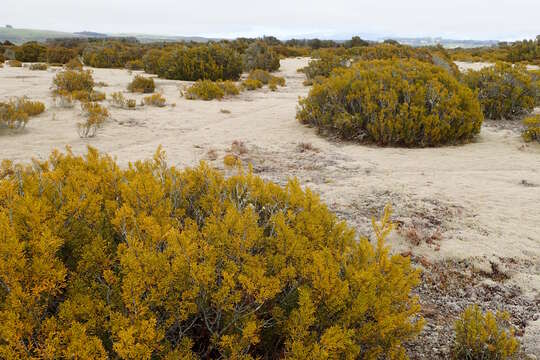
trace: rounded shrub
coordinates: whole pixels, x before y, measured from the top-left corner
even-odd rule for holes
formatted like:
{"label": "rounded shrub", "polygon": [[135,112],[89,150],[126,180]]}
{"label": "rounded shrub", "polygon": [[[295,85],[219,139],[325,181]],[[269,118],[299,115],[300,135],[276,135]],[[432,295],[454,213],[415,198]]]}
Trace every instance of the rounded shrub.
{"label": "rounded shrub", "polygon": [[225,92],[223,88],[216,82],[208,80],[200,80],[196,82],[191,86],[187,89],[185,95],[187,99],[194,100],[198,99],[207,101],[215,99],[221,99],[225,96]]}
{"label": "rounded shrub", "polygon": [[540,142],[540,115],[533,116],[527,117],[523,120],[523,125],[526,127],[522,134],[524,140],[527,142],[537,141]]}
{"label": "rounded shrub", "polygon": [[66,92],[71,93],[75,91],[81,91],[92,92],[94,86],[94,82],[91,70],[82,71],[68,70],[60,72],[54,77],[53,81],[54,91],[57,92]]}
{"label": "rounded shrub", "polygon": [[480,105],[473,92],[440,67],[416,60],[382,60],[376,61],[358,62],[349,69],[337,70],[335,75],[313,86],[307,98],[301,100],[297,117],[300,122],[313,125],[321,130],[331,132],[345,139],[372,141],[381,145],[420,146],[433,146],[470,141],[480,130],[483,119]]}
{"label": "rounded shrub", "polygon": [[24,62],[39,62],[46,61],[46,57],[47,49],[45,46],[40,44],[36,42],[28,42],[20,46],[15,49],[15,59]]}
{"label": "rounded shrub", "polygon": [[531,112],[534,108],[539,96],[538,84],[535,80],[533,74],[527,71],[525,66],[517,64],[515,65],[500,62],[492,66],[484,68],[478,71],[470,70],[463,75],[463,80],[469,87],[477,92],[485,117],[491,119],[512,119]]}
{"label": "rounded shrub", "polygon": [[39,115],[45,111],[45,106],[42,102],[29,100],[25,97],[11,98],[8,102],[0,102],[0,128],[5,127],[12,129],[17,129],[24,128],[30,117]]}
{"label": "rounded shrub", "polygon": [[152,78],[145,77],[141,75],[136,75],[132,81],[128,84],[127,88],[130,92],[145,93],[153,93],[155,89],[155,86],[154,79]]}
{"label": "rounded shrub", "polygon": [[280,66],[280,58],[278,54],[269,46],[265,42],[261,41],[258,41],[253,43],[246,49],[242,59],[243,59],[243,66],[245,71],[251,71],[256,69],[260,69],[272,72],[278,70]]}
{"label": "rounded shrub", "polygon": [[412,267],[408,258],[389,254],[383,239],[391,228],[388,211],[381,222],[374,222],[377,243],[373,246],[366,237],[357,239],[353,230],[331,213],[315,194],[293,181],[282,187],[240,170],[227,178],[207,165],[181,170],[167,166],[163,154],[158,151],[152,161],[139,161],[121,169],[111,157],[101,155],[91,147],[85,157],[54,152],[48,161],[37,160],[27,166],[4,163],[0,168],[0,284],[0,332],[3,336],[0,349],[3,358],[63,358],[75,352],[80,358],[105,359],[268,359],[277,356],[294,359],[326,359],[330,353],[336,359],[405,358],[404,343],[419,332],[422,326],[417,299],[411,295],[411,288],[419,282],[419,272]]}

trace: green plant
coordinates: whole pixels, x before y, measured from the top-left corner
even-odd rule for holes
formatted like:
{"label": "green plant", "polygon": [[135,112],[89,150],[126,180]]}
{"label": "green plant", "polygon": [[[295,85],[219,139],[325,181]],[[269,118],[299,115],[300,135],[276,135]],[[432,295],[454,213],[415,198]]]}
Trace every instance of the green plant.
{"label": "green plant", "polygon": [[47,63],[52,64],[64,64],[68,62],[77,56],[76,50],[67,48],[60,46],[48,46],[46,53],[46,59]]}
{"label": "green plant", "polygon": [[357,238],[354,231],[330,212],[314,193],[292,180],[282,187],[240,169],[226,177],[204,163],[195,168],[179,169],[167,166],[163,152],[157,151],[153,160],[136,162],[122,168],[110,157],[90,148],[85,156],[54,152],[47,161],[36,161],[26,166],[5,162],[0,169],[0,231],[2,235],[0,263],[0,335],[0,354],[7,358],[40,357],[54,359],[76,356],[82,359],[197,359],[268,359],[277,356],[293,359],[368,359],[406,359],[403,344],[420,332],[422,326],[418,301],[410,292],[419,281],[419,272],[412,267],[408,258],[389,254],[384,240],[392,228],[389,208],[385,212],[381,222],[373,222],[376,244],[372,245],[366,237]]}
{"label": "green plant", "polygon": [[499,312],[495,315],[491,312],[483,313],[478,305],[472,305],[465,310],[455,324],[455,336],[456,336],[452,350],[452,357],[457,360],[497,360],[514,359],[519,348],[519,342],[514,338],[513,330],[509,330],[507,325],[509,318],[509,313]]}
{"label": "green plant", "polygon": [[141,75],[136,75],[132,81],[128,84],[127,89],[132,92],[143,93],[153,93],[155,89],[155,86],[154,79],[152,78],[145,77]]}
{"label": "green plant", "polygon": [[82,102],[81,106],[85,120],[84,122],[78,124],[78,132],[80,137],[82,138],[95,137],[97,130],[106,120],[109,116],[108,110],[99,104],[95,102]]}
{"label": "green plant", "polygon": [[524,119],[523,122],[526,128],[523,132],[522,135],[524,139],[526,142],[530,142],[535,140],[539,142],[540,142],[540,115],[534,115],[536,116],[531,116]]}
{"label": "green plant", "polygon": [[222,89],[225,95],[237,95],[241,92],[240,91],[236,84],[232,81],[228,80],[224,81],[219,81],[217,82],[218,86]]}
{"label": "green plant", "polygon": [[270,71],[275,71],[279,69],[280,65],[280,59],[278,54],[269,46],[265,42],[261,41],[257,41],[248,46],[243,56],[243,66],[245,71],[251,71],[256,69],[260,69]]}
{"label": "green plant", "polygon": [[54,77],[53,82],[55,92],[60,92],[64,91],[70,93],[78,90],[83,91],[92,92],[94,86],[94,82],[91,70],[82,71],[68,70],[60,72]]}
{"label": "green plant", "polygon": [[164,107],[166,103],[166,99],[164,98],[162,94],[158,93],[148,96],[143,99],[145,105],[147,105],[159,107]]}
{"label": "green plant", "polygon": [[11,98],[8,102],[0,102],[0,127],[6,127],[12,129],[17,129],[24,128],[30,117],[39,115],[45,111],[45,106],[42,102],[29,100],[25,97]]}
{"label": "green plant", "polygon": [[41,62],[46,61],[46,56],[47,48],[44,46],[36,42],[27,42],[20,46],[15,49],[15,59],[24,62]]}
{"label": "green plant", "polygon": [[483,119],[479,103],[472,91],[460,83],[446,71],[436,66],[415,60],[376,60],[358,62],[349,69],[342,69],[320,84],[314,85],[307,98],[301,100],[297,117],[300,122],[313,125],[321,130],[335,133],[343,139],[366,140],[382,145],[423,146],[434,146],[451,143],[470,141],[480,130]]}
{"label": "green plant", "polygon": [[491,119],[511,119],[531,112],[534,108],[539,96],[538,84],[533,81],[534,79],[531,73],[526,70],[525,66],[521,65],[514,65],[500,62],[492,66],[484,68],[478,71],[469,70],[463,77],[464,82],[472,89],[476,91],[484,113],[485,117]]}
{"label": "green plant", "polygon": [[48,65],[45,63],[34,63],[29,66],[29,70],[38,70],[43,71],[48,69]]}

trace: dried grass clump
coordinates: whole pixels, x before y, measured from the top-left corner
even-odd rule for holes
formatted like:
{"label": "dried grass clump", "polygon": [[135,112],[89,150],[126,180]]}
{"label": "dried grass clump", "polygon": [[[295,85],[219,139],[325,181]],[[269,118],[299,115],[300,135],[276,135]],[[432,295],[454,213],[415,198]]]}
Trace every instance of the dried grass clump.
{"label": "dried grass clump", "polygon": [[255,79],[252,79],[248,78],[242,82],[242,88],[247,90],[250,91],[256,90],[262,88],[264,84],[259,80]]}
{"label": "dried grass clump", "polygon": [[165,97],[161,94],[157,93],[146,97],[144,97],[143,101],[145,105],[160,107],[164,107],[166,105],[166,101]]}
{"label": "dried grass clump", "polygon": [[97,134],[97,130],[104,123],[109,116],[109,113],[107,109],[103,107],[98,103],[94,102],[82,102],[81,106],[85,120],[84,122],[78,124],[78,132],[80,137],[83,138],[93,137]]}
{"label": "dried grass clump", "polygon": [[153,93],[155,89],[155,86],[154,79],[152,78],[145,77],[141,75],[136,75],[132,81],[128,84],[127,88],[130,92],[139,93]]}
{"label": "dried grass clump", "polygon": [[72,97],[73,100],[77,100],[83,102],[97,102],[102,101],[106,99],[106,94],[103,92],[92,90],[93,91],[81,90],[76,90],[71,93]]}
{"label": "dried grass clump", "polygon": [[267,71],[259,69],[255,69],[248,76],[248,77],[243,83],[244,88],[251,90],[259,89],[264,85],[268,85],[271,91],[276,91],[278,86],[285,86],[285,78],[281,77],[274,76]]}
{"label": "dried grass clump", "polygon": [[0,102],[0,127],[6,127],[12,129],[20,129],[25,127],[30,117],[37,116],[45,111],[45,106],[42,102],[29,100],[25,97],[11,98],[8,102]]}

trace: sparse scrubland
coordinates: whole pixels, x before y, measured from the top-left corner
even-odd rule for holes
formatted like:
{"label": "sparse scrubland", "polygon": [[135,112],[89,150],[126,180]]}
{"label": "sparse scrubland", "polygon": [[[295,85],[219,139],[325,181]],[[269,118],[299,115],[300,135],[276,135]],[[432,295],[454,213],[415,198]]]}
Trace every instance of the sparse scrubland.
{"label": "sparse scrubland", "polygon": [[125,169],[118,167],[112,159],[90,148],[84,157],[56,152],[46,161],[24,166],[3,162],[0,174],[0,228],[3,235],[0,247],[0,335],[0,355],[4,358],[38,357],[63,358],[75,353],[82,359],[131,358],[265,358],[281,354],[286,357],[324,359],[331,355],[340,358],[404,358],[404,343],[421,330],[423,321],[419,315],[419,304],[410,291],[419,282],[419,272],[412,267],[409,258],[389,254],[384,241],[391,229],[388,210],[380,221],[372,223],[378,238],[374,246],[365,238],[356,241],[353,229],[338,220],[314,194],[293,181],[282,187],[242,172],[227,178],[204,164],[192,169],[179,170],[167,166],[162,152],[156,153],[153,160],[135,163]]}
{"label": "sparse scrubland", "polygon": [[[538,187],[536,141],[540,141],[540,115],[521,118],[540,104],[539,74],[507,63],[462,75],[450,59],[461,50],[448,52],[440,47],[414,48],[388,41],[378,45],[354,38],[344,43],[315,39],[286,41],[269,37],[207,43],[143,44],[130,40],[62,40],[45,44],[5,45],[6,58],[65,66],[31,74],[39,88],[31,98],[51,103],[50,81],[58,112],[25,131],[2,138],[7,159],[32,160],[31,165],[0,162],[0,358],[70,358],[75,354],[82,359],[258,359],[404,359],[408,358],[513,359],[520,355],[519,341],[536,305],[515,289],[519,286],[534,294],[538,278],[530,264],[538,259],[536,236]],[[46,108],[41,102],[15,97],[0,104],[0,127],[20,128]],[[459,274],[459,281],[446,272],[433,285],[429,280],[449,255],[474,268],[481,257],[490,267]],[[530,43],[517,43],[495,53],[503,62],[513,53],[517,61],[534,63]],[[520,130],[481,129],[484,118],[516,118]],[[178,168],[168,166],[160,149],[152,160],[138,161],[163,142]],[[167,79],[194,81],[186,91],[186,83],[162,80],[156,93],[154,79],[124,69],[139,70]],[[0,69],[0,79],[14,78],[28,69]],[[472,142],[478,135],[480,141],[464,146],[409,150],[402,147],[431,147]],[[398,231],[389,237],[392,227],[388,203],[393,203]],[[413,246],[404,234],[428,234]],[[278,97],[269,91],[239,92],[284,86]],[[475,302],[486,310],[509,308],[511,314],[482,312]],[[41,155],[69,144],[65,154],[54,150],[46,162]],[[228,98],[226,104],[190,101]],[[93,138],[109,118],[105,136]],[[320,137],[319,133],[333,135],[348,142]],[[279,57],[311,56],[301,59],[279,61]],[[117,70],[83,70],[83,65]],[[469,292],[479,290],[485,297],[469,297]],[[110,84],[106,94],[93,88]],[[465,294],[450,293],[454,285]],[[88,142],[111,155],[88,147]],[[368,223],[373,214],[382,220]],[[358,142],[388,147],[360,146]],[[392,254],[385,244],[392,241]]]}
{"label": "sparse scrubland", "polygon": [[537,82],[533,74],[526,70],[523,65],[515,65],[500,62],[492,66],[484,68],[478,71],[470,70],[463,75],[463,81],[472,89],[477,92],[485,117],[491,119],[512,119],[530,113],[538,103],[540,96],[540,90]]}
{"label": "sparse scrubland", "polygon": [[474,61],[501,62],[524,63],[540,65],[540,34],[535,38],[537,39],[518,41],[511,43],[503,42],[494,47],[475,48],[467,49],[458,48],[449,51],[454,60],[469,61]]}
{"label": "sparse scrubland", "polygon": [[415,60],[375,60],[355,63],[350,69],[342,70],[321,83],[313,86],[307,98],[300,101],[300,108],[297,117],[300,122],[312,125],[323,131],[337,134],[340,138],[374,142],[381,145],[423,146],[432,146],[469,141],[480,132],[483,117],[480,109],[480,105],[473,92],[459,82],[450,74],[437,66]]}

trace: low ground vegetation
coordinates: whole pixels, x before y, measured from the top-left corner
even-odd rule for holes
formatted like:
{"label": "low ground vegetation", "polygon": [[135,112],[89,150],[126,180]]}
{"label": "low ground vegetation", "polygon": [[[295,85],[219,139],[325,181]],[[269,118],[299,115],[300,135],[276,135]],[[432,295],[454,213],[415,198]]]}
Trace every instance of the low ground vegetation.
{"label": "low ground vegetation", "polygon": [[540,142],[540,115],[536,115],[534,116],[526,117],[523,121],[525,128],[522,135],[525,141],[528,142],[536,141]]}
{"label": "low ground vegetation", "polygon": [[108,110],[96,102],[81,102],[81,108],[83,112],[84,121],[77,124],[79,136],[82,138],[94,137],[96,135],[97,131],[109,117],[109,113]]}
{"label": "low ground vegetation", "polygon": [[161,93],[157,93],[152,95],[144,97],[143,102],[144,104],[149,106],[164,107],[166,104],[166,99]]}

